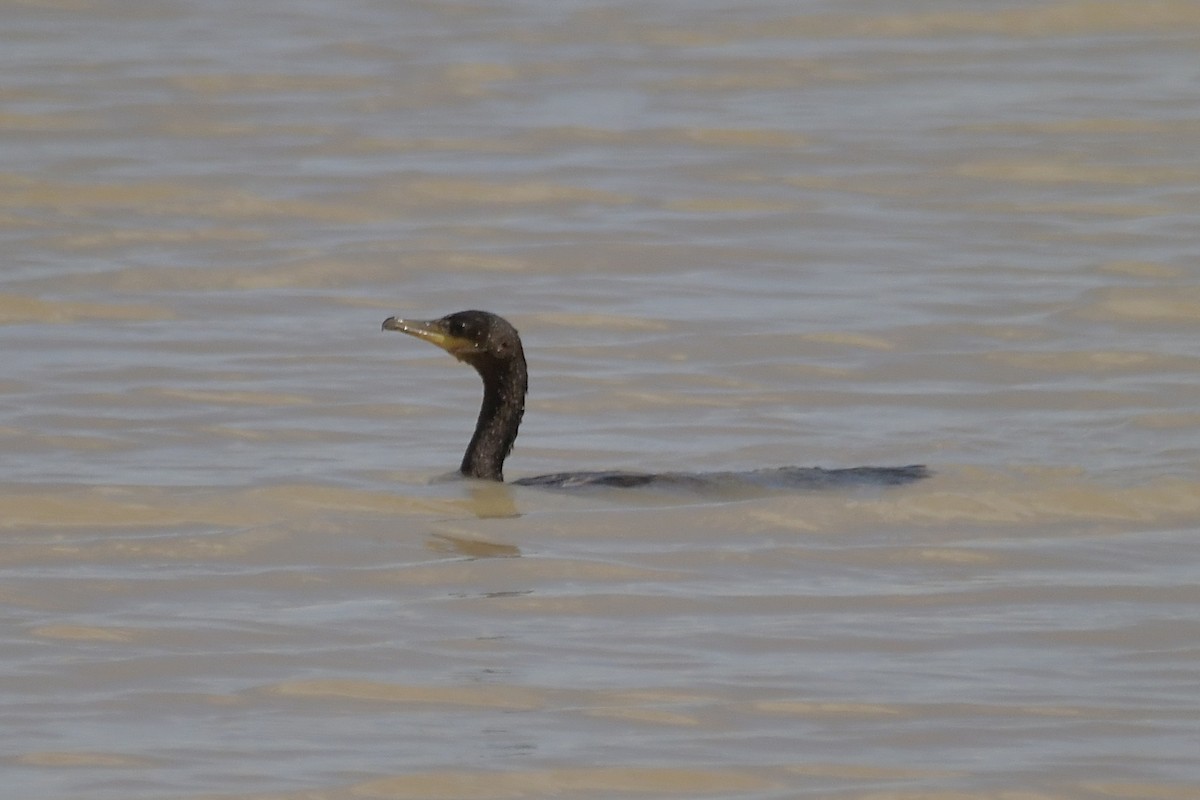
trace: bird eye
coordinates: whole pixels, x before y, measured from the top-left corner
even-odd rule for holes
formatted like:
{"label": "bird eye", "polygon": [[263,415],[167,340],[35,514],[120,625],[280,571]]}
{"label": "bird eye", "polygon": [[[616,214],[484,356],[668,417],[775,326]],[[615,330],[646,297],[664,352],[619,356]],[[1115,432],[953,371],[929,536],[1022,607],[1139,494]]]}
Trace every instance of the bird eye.
{"label": "bird eye", "polygon": [[452,320],[448,326],[448,331],[451,335],[458,336],[464,335],[466,326],[464,322],[460,320]]}

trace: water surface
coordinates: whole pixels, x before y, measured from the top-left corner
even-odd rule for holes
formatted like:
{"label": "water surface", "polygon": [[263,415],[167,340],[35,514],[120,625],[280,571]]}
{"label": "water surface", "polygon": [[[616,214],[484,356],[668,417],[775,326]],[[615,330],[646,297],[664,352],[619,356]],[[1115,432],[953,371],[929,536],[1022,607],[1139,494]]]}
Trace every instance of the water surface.
{"label": "water surface", "polygon": [[[10,3],[0,14],[0,344],[0,432],[7,456],[0,467],[0,763],[10,796],[49,798],[941,798],[1190,798],[1198,795],[1200,427],[1196,40],[1200,11],[1192,2],[718,3],[163,3],[47,2]],[[476,376],[432,347],[378,332],[385,316],[432,317],[474,306],[504,314],[523,332],[532,392],[508,476],[607,468],[673,471],[929,463],[936,477],[905,488],[727,496],[643,491],[566,494],[448,480],[469,435],[480,393]]]}

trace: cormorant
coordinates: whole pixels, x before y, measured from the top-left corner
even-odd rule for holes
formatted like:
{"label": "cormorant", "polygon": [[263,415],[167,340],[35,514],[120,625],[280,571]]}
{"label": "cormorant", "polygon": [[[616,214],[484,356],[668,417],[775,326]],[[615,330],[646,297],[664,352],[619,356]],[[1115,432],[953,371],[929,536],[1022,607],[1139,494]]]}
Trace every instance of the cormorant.
{"label": "cormorant", "polygon": [[[430,342],[475,368],[484,383],[484,395],[476,426],[459,469],[464,476],[503,482],[503,464],[512,449],[523,415],[528,379],[526,362],[518,331],[505,319],[489,312],[470,310],[457,312],[436,320],[414,321],[388,317],[381,329],[402,332]],[[930,472],[921,464],[898,467],[861,467],[838,469],[787,467],[738,472],[683,473],[679,472],[651,473],[608,471],[558,473],[520,479],[515,484],[559,488],[586,486],[638,487],[650,484],[698,489],[733,482],[768,488],[796,487],[811,488],[858,485],[897,485],[926,477]]]}

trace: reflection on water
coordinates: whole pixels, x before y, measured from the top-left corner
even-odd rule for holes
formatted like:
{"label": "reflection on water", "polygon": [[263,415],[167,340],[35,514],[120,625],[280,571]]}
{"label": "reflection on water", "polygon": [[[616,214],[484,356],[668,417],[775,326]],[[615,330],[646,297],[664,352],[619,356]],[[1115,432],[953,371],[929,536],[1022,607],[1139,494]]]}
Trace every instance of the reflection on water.
{"label": "reflection on water", "polygon": [[[0,229],[6,256],[0,275],[0,433],[5,449],[0,486],[0,703],[5,789],[14,796],[71,798],[598,797],[1190,798],[1198,794],[1195,522],[1200,516],[1197,366],[1195,38],[1200,11],[1190,0],[929,5],[596,3],[225,5],[207,1],[146,7],[31,1],[6,8],[0,32]],[[383,315],[430,317],[473,306],[501,312],[520,328],[532,372],[527,414],[507,471],[514,477],[590,469],[733,474],[782,465],[930,464],[936,475],[906,487],[722,493],[597,489],[586,494],[448,480],[478,409],[478,380],[442,354],[401,347],[377,331]]]}
{"label": "reflection on water", "polygon": [[443,533],[439,533],[431,536],[429,540],[429,548],[436,552],[461,556],[469,558],[512,558],[521,556],[519,548],[511,544],[497,543],[466,538]]}

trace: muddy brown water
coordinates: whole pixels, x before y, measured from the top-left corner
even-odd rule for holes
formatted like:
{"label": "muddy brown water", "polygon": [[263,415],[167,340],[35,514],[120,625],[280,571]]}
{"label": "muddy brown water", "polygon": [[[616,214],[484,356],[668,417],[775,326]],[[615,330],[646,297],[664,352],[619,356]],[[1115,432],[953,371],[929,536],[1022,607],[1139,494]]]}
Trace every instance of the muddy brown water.
{"label": "muddy brown water", "polygon": [[[0,773],[11,798],[516,798],[1192,798],[1200,795],[1200,475],[1200,351],[1198,6],[1193,2],[604,3],[124,3],[33,0],[0,8],[0,442]],[[505,314],[522,331],[532,375],[527,415],[507,475],[613,468],[672,471],[927,463],[937,475],[906,488],[732,496],[619,490],[569,494],[451,480],[480,399],[477,377],[434,348],[378,330],[385,316],[429,317],[475,306]]]}

